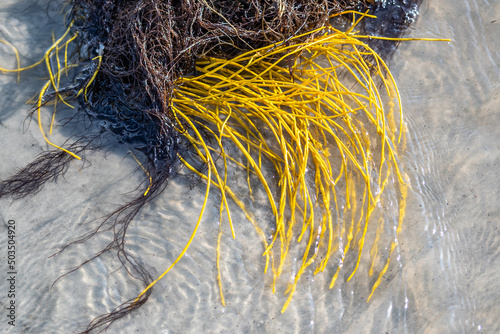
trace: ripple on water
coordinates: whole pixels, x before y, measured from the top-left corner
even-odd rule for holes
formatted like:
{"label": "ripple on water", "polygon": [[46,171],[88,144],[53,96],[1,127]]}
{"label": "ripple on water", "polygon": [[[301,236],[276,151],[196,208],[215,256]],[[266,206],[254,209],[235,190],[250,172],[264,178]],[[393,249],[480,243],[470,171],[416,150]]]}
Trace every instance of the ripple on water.
{"label": "ripple on water", "polygon": [[[407,153],[403,160],[412,184],[405,225],[400,238],[400,260],[393,260],[393,271],[375,299],[368,303],[361,291],[367,291],[374,278],[358,274],[350,283],[340,278],[332,291],[328,289],[328,275],[313,276],[308,273],[286,314],[279,314],[284,297],[270,292],[270,275],[263,276],[262,244],[242,215],[236,214],[237,240],[224,233],[222,240],[222,269],[227,307],[221,307],[216,279],[215,252],[217,233],[217,198],[213,199],[196,241],[186,256],[166,278],[157,285],[150,301],[141,309],[111,327],[109,333],[130,332],[147,328],[159,332],[344,332],[471,332],[480,328],[491,333],[500,332],[500,325],[496,322],[500,292],[500,244],[498,199],[500,188],[500,118],[497,105],[500,94],[500,39],[497,34],[500,21],[500,4],[490,1],[446,0],[425,3],[412,35],[426,37],[451,37],[452,43],[405,42],[392,63],[400,79],[410,135]],[[19,227],[19,256],[22,273],[19,284],[22,315],[21,326],[27,332],[67,333],[140,291],[141,286],[119,268],[114,254],[101,258],[60,281],[50,290],[52,282],[67,269],[80,263],[110,239],[104,236],[94,243],[71,248],[57,257],[48,259],[61,245],[90,229],[90,223],[116,205],[134,188],[141,175],[133,174],[133,162],[125,167],[120,155],[109,155],[101,166],[96,156],[91,167],[72,166],[67,178],[47,187],[37,196],[13,203],[2,201],[4,218],[15,217]],[[145,208],[131,226],[127,246],[155,276],[161,273],[178,254],[188,238],[201,206],[203,184],[188,191],[183,178],[172,180],[166,193],[156,202]],[[10,158],[2,166],[2,176],[30,161],[37,153],[46,148],[33,124],[25,135],[21,126],[26,110],[22,100],[38,90],[38,82],[23,77],[23,85],[12,88],[13,81],[2,78],[0,101],[5,106],[0,117],[7,130],[0,141]],[[2,37],[15,41],[18,36],[25,36],[16,44],[28,63],[45,50],[42,42],[60,19],[48,20],[40,2],[11,1],[1,3],[23,16],[6,15],[0,30]],[[265,223],[268,216],[257,214]],[[24,3],[34,3],[24,11]],[[14,143],[12,137],[25,139]]]}

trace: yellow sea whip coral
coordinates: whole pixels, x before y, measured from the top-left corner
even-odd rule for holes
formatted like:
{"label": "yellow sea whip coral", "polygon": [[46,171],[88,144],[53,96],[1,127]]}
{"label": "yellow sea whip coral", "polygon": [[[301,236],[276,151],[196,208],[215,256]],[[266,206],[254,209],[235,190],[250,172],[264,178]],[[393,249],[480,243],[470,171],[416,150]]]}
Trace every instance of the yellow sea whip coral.
{"label": "yellow sea whip coral", "polygon": [[[59,89],[61,80],[61,75],[65,73],[67,74],[69,69],[77,66],[77,64],[69,64],[68,59],[68,47],[78,36],[78,31],[72,35],[69,34],[74,23],[71,22],[63,35],[56,40],[53,34],[53,43],[44,54],[44,57],[35,63],[25,67],[21,67],[18,51],[9,41],[0,40],[0,43],[3,43],[11,47],[15,53],[17,64],[17,69],[8,69],[0,67],[0,72],[5,73],[18,73],[18,83],[20,79],[19,75],[22,72],[31,69],[45,62],[49,75],[49,79],[43,86],[36,100],[36,109],[39,129],[45,141],[50,145],[70,155],[79,160],[81,159],[79,156],[51,142],[44,131],[41,119],[41,108],[44,103],[44,99],[47,95],[49,88],[53,88],[53,92],[56,96],[54,102],[54,109],[48,134],[52,134],[53,125],[55,120],[55,115],[57,107],[57,101],[60,101],[69,107],[75,108],[63,98],[63,95]],[[55,57],[57,71],[52,70],[51,62]],[[64,61],[61,65],[60,54],[64,50]]]}
{"label": "yellow sea whip coral", "polygon": [[[211,186],[221,192],[220,214],[225,210],[231,233],[235,237],[228,200],[232,199],[254,225],[264,244],[267,271],[270,265],[273,275],[273,289],[288,259],[290,246],[294,241],[302,244],[303,256],[301,265],[286,292],[289,296],[282,311],[289,305],[298,281],[306,269],[314,264],[314,273],[324,271],[335,252],[341,251],[330,286],[334,285],[347,254],[357,247],[356,265],[349,278],[353,276],[359,265],[368,229],[372,224],[370,218],[390,180],[396,184],[400,195],[397,227],[386,262],[372,288],[371,297],[388,267],[391,255],[397,244],[397,236],[403,219],[408,182],[399,165],[398,157],[404,147],[404,127],[400,97],[395,81],[383,60],[353,32],[355,24],[345,33],[330,27],[322,28],[282,43],[251,51],[229,60],[214,58],[197,61],[196,70],[200,75],[178,79],[171,107],[177,121],[178,129],[193,145],[199,161],[206,165],[206,173],[202,173],[180,155],[181,162],[207,182],[205,202],[192,235],[184,249],[171,266],[142,292],[140,297],[169,271],[182,257],[192,241],[200,223]],[[265,191],[275,220],[276,229],[270,242],[231,188],[228,167],[247,169],[249,190],[252,194],[251,178],[257,178]],[[271,164],[278,181],[278,189],[273,189],[263,170],[263,164]],[[218,240],[217,253],[218,283],[223,304],[222,281],[219,266],[221,230]],[[231,156],[224,148],[225,141],[237,148],[237,156]],[[302,40],[313,34],[318,37],[294,44],[295,40]],[[340,234],[346,233],[345,244],[339,243]],[[335,187],[344,183],[342,195]],[[377,247],[375,238],[372,248]],[[313,178],[313,185],[307,180]],[[223,162],[217,163],[218,156]]]}

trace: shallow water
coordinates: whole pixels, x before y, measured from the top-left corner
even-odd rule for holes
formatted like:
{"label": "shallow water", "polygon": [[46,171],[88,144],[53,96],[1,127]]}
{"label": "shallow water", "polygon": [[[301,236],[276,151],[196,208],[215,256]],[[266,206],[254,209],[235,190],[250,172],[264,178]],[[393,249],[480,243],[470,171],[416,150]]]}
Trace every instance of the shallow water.
{"label": "shallow water", "polygon": [[[374,279],[361,270],[350,283],[341,278],[332,290],[328,289],[328,275],[309,276],[300,283],[292,303],[285,314],[280,313],[285,298],[280,293],[272,294],[270,275],[263,275],[262,245],[252,226],[240,215],[235,217],[237,240],[223,235],[222,273],[227,306],[221,306],[216,280],[215,249],[218,228],[216,195],[212,198],[203,224],[187,254],[155,288],[149,301],[136,312],[112,325],[107,333],[255,332],[404,333],[500,333],[498,300],[500,296],[500,211],[497,201],[500,189],[500,109],[497,104],[500,93],[500,35],[500,1],[443,0],[423,3],[420,16],[409,35],[413,37],[451,38],[452,42],[404,42],[394,56],[391,68],[401,91],[410,139],[407,153],[403,161],[412,185],[404,228],[399,237],[400,247],[391,264],[391,271],[370,302],[366,303],[366,291]],[[91,229],[102,216],[132,196],[143,175],[123,149],[110,152],[88,153],[86,163],[73,162],[64,178],[47,185],[39,194],[16,202],[0,200],[2,221],[15,220],[18,246],[17,317],[15,329],[10,327],[2,315],[0,326],[12,333],[60,333],[75,332],[94,318],[137,294],[142,286],[119,269],[114,253],[107,255],[51,285],[58,277],[109,242],[108,234],[82,245],[74,246],[55,257],[48,258],[68,242]],[[201,206],[205,187],[183,177],[172,178],[167,192],[141,212],[129,229],[128,250],[139,257],[154,276],[161,274],[185,245]],[[15,75],[0,75],[0,144],[3,149],[0,178],[6,178],[47,148],[35,123],[23,122],[27,114],[26,98],[35,95],[45,71],[38,69],[22,76],[18,86]],[[50,44],[52,29],[58,37],[64,30],[56,3],[47,11],[47,1],[2,1],[0,12],[0,38],[13,42],[19,49],[24,65],[36,61]],[[0,301],[3,310],[6,305],[6,228],[3,222],[0,234],[2,273],[0,287]],[[1,45],[0,63],[15,67],[12,51]],[[51,139],[61,144],[72,131],[59,127]],[[255,208],[255,216],[263,222],[273,219],[264,209]],[[62,118],[72,111],[61,111]]]}

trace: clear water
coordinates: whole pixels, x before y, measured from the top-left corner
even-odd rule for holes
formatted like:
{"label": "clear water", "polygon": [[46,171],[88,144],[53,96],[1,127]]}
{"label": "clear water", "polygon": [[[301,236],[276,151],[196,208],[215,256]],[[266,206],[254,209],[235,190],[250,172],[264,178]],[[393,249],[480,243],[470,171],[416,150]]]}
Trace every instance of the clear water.
{"label": "clear water", "polygon": [[[500,94],[500,2],[482,0],[442,0],[423,3],[420,17],[410,32],[410,37],[452,38],[452,42],[403,42],[390,65],[400,88],[411,140],[404,161],[412,186],[399,250],[393,259],[390,272],[370,303],[366,303],[366,286],[375,279],[360,271],[350,283],[340,279],[335,288],[329,291],[326,275],[309,276],[300,283],[293,301],[286,313],[280,313],[285,298],[280,294],[272,294],[269,275],[263,275],[262,245],[253,229],[242,216],[235,216],[237,239],[223,236],[222,270],[227,306],[221,306],[216,280],[215,249],[217,234],[217,197],[213,198],[202,227],[188,253],[156,287],[148,303],[139,310],[112,325],[107,333],[227,333],[231,332],[336,333],[500,333],[498,301],[500,297],[500,211],[498,203],[500,187],[500,109],[497,105]],[[48,258],[69,241],[91,229],[102,216],[132,196],[143,176],[134,161],[119,149],[113,152],[87,154],[87,163],[73,162],[65,176],[53,184],[47,184],[39,194],[16,202],[0,200],[2,224],[0,235],[1,255],[0,304],[3,311],[6,306],[6,220],[16,220],[18,246],[17,319],[15,328],[9,327],[2,312],[0,328],[10,333],[65,333],[78,331],[94,318],[137,294],[142,286],[120,270],[114,254],[109,254],[52,284],[61,275],[90,256],[109,242],[109,235],[103,235],[85,244],[72,247],[56,257]],[[190,189],[190,180],[178,176],[170,182],[168,191],[142,211],[129,229],[128,250],[137,255],[154,275],[159,275],[179,253],[188,238],[200,208],[205,189],[201,183]],[[34,122],[25,121],[28,107],[24,102],[40,88],[44,71],[40,69],[23,75],[18,85],[14,75],[0,75],[0,139],[1,155],[0,178],[5,178],[34,159],[37,154],[48,149]],[[0,5],[0,38],[16,43],[25,65],[38,60],[50,43],[52,30],[59,36],[64,30],[59,6],[52,2],[47,10],[47,1],[3,1]],[[0,44],[0,65],[15,67],[11,49]],[[59,126],[51,139],[62,144],[71,131]],[[256,218],[270,220],[269,213],[256,211]],[[61,111],[62,118],[72,111]]]}

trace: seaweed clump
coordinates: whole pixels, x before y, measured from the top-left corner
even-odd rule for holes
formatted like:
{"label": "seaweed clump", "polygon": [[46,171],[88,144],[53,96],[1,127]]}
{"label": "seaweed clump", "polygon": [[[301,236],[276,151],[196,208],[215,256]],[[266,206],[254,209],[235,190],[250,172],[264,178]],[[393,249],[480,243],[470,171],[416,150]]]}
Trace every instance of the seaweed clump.
{"label": "seaweed clump", "polygon": [[[301,275],[314,264],[314,273],[323,272],[334,256],[338,265],[331,282],[333,286],[351,249],[357,247],[351,279],[358,267],[368,229],[390,179],[396,184],[400,214],[394,224],[399,232],[404,213],[407,183],[398,158],[404,146],[404,125],[398,90],[385,62],[400,35],[415,18],[419,1],[334,1],[251,0],[247,1],[71,0],[68,31],[44,54],[50,78],[43,87],[33,111],[39,115],[42,105],[50,101],[68,104],[70,100],[78,103],[77,113],[99,124],[103,133],[110,132],[131,149],[147,176],[148,189],[109,215],[94,231],[74,242],[81,243],[103,231],[112,231],[114,239],[81,266],[109,251],[116,251],[120,261],[131,274],[144,282],[145,289],[141,294],[91,322],[84,332],[106,329],[111,323],[145,303],[151,292],[150,288],[169,271],[187,250],[200,223],[210,190],[216,188],[221,194],[220,214],[226,210],[228,226],[235,237],[228,203],[231,199],[244,212],[262,238],[267,269],[272,268],[273,291],[288,258],[288,252],[294,241],[305,240],[302,263],[288,289],[289,297],[283,309],[289,304]],[[126,252],[124,245],[128,226],[143,206],[161,194],[179,163],[206,182],[206,198],[191,239],[172,266],[156,279]],[[47,142],[58,149],[43,154],[17,174],[0,183],[0,197],[20,198],[35,193],[66,170],[68,162],[86,150],[98,148],[95,135],[82,137],[65,149],[49,142],[38,116],[40,128]],[[261,185],[275,219],[275,228],[270,242],[231,188],[228,173],[229,168],[246,169],[250,195],[256,180]],[[397,242],[395,233],[385,264],[373,286],[372,295],[388,266]],[[262,164],[270,164],[278,181],[276,185],[270,184]],[[74,81],[61,86],[60,75],[71,70]],[[372,246],[372,270],[376,261],[377,237]],[[379,212],[378,234],[385,220]],[[237,153],[227,153],[226,144],[236,148]],[[57,58],[57,68],[51,68],[49,59]],[[222,276],[218,278],[223,303]],[[19,72],[28,68],[19,68],[3,72]],[[221,218],[219,241],[224,229]],[[370,35],[384,33],[366,42]],[[74,55],[66,55],[71,44]]]}

